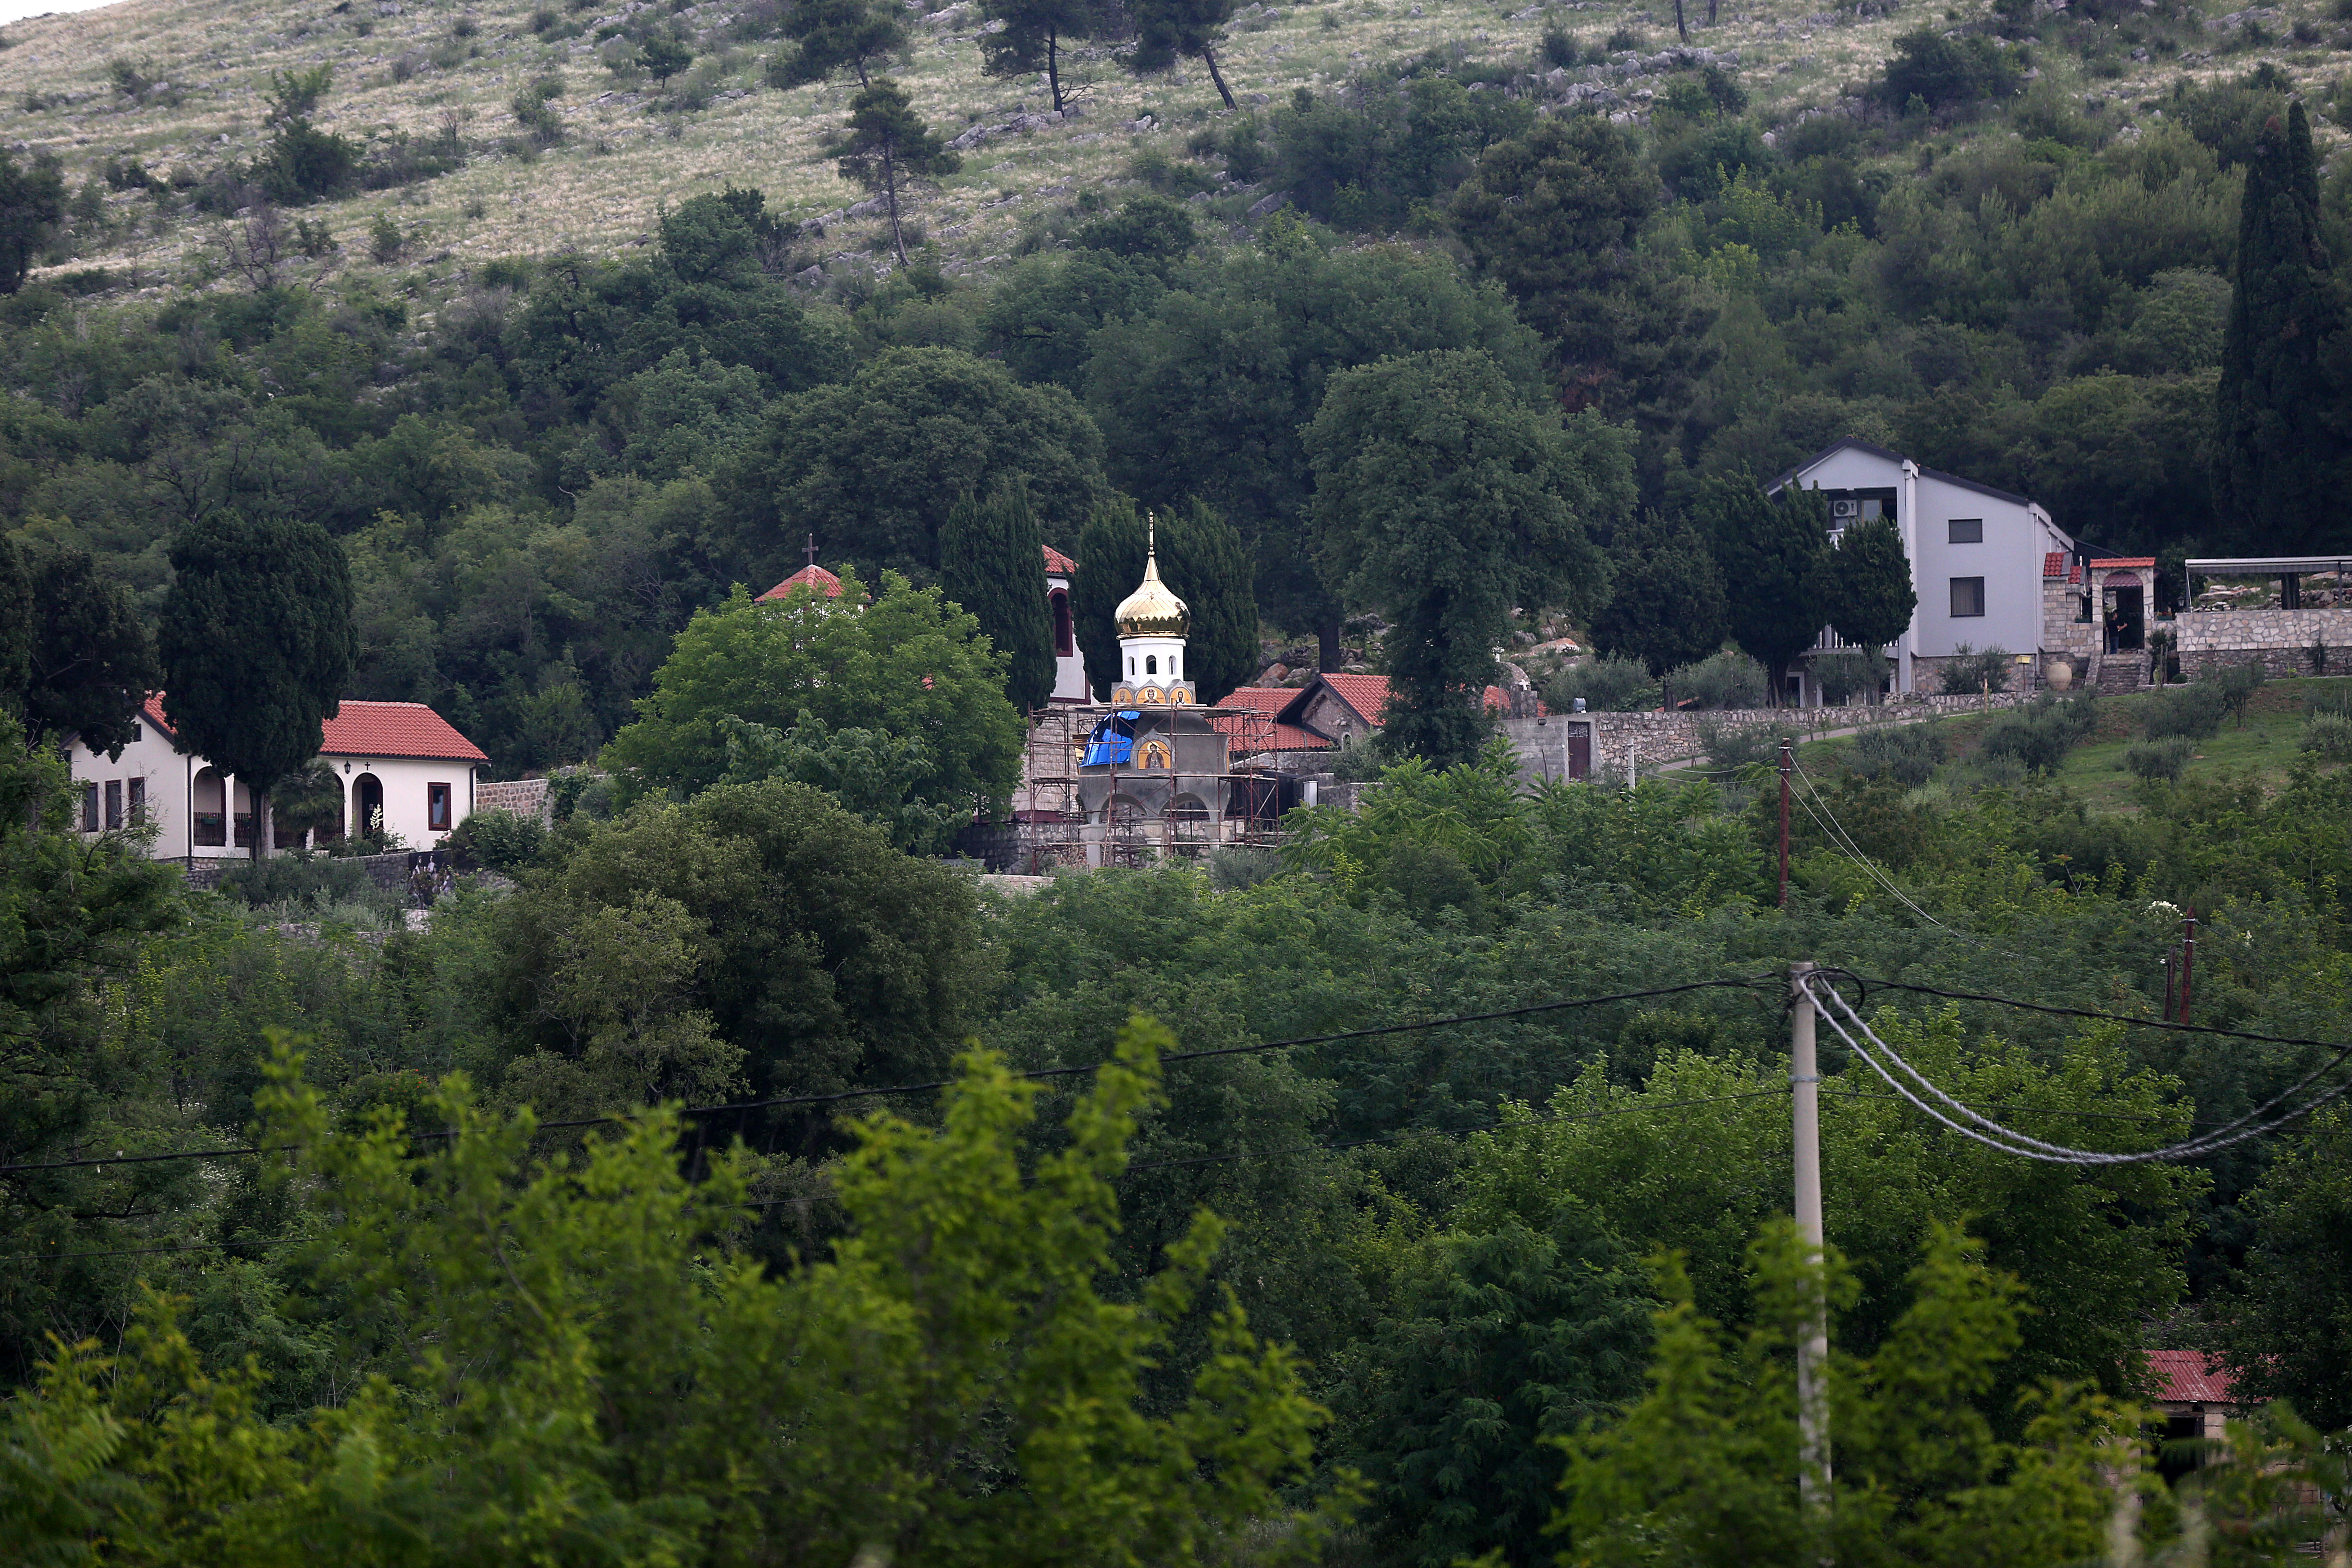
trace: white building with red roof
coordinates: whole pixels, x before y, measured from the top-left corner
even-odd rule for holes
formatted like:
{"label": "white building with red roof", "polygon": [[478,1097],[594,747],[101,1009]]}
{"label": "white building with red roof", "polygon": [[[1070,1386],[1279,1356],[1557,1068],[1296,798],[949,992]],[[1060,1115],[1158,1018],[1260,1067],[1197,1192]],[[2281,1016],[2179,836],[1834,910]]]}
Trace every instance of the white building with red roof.
{"label": "white building with red roof", "polygon": [[[346,831],[389,832],[414,848],[435,848],[474,808],[478,780],[488,755],[433,710],[420,703],[346,699],[324,723],[320,758],[333,773],[342,795],[341,826],[320,837],[337,837]],[[144,823],[154,827],[151,854],[168,858],[226,858],[249,855],[257,825],[248,784],[181,748],[164,695],[157,692],[145,702],[132,740],[117,758],[77,743],[69,749],[73,778],[79,794],[77,826],[85,833],[117,831]],[[278,848],[299,847],[301,837],[279,831]]]}

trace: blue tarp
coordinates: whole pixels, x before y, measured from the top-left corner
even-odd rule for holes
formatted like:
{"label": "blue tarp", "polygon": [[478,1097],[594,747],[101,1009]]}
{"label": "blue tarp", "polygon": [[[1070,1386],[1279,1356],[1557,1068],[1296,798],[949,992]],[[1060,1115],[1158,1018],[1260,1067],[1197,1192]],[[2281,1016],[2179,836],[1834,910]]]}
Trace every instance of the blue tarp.
{"label": "blue tarp", "polygon": [[1129,763],[1132,759],[1133,742],[1131,725],[1140,715],[1139,710],[1119,710],[1098,722],[1090,732],[1081,766],[1115,765]]}

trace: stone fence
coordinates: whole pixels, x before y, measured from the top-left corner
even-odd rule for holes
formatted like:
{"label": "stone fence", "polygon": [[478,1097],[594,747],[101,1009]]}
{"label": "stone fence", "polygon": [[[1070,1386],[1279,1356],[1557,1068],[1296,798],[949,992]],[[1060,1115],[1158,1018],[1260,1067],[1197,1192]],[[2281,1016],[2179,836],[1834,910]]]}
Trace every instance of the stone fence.
{"label": "stone fence", "polygon": [[536,817],[544,826],[552,826],[552,797],[548,778],[541,777],[478,784],[475,790],[474,810],[478,813],[499,811],[527,818]]}
{"label": "stone fence", "polygon": [[2192,679],[2208,668],[2259,662],[2270,676],[2280,678],[2352,672],[2352,608],[2295,609],[2267,608],[2182,613],[2171,622],[2181,676]]}
{"label": "stone fence", "polygon": [[[448,850],[421,850],[351,858],[352,862],[361,866],[378,889],[405,893],[413,908],[428,909],[437,898],[454,888],[457,874]],[[181,869],[189,887],[203,890],[217,890],[225,873],[251,862],[244,858],[191,858],[168,861]]]}
{"label": "stone fence", "polygon": [[1622,778],[1629,759],[1643,773],[1671,763],[1703,755],[1701,726],[1726,731],[1761,729],[1806,740],[1836,731],[1922,721],[1952,714],[2011,707],[2031,700],[2033,693],[2018,691],[1981,695],[1903,694],[1874,707],[1860,705],[1803,709],[1759,709],[1689,711],[1593,712],[1504,720],[1502,729],[1518,754],[1524,773],[1530,778],[1565,778],[1570,722],[1591,722],[1590,769]]}

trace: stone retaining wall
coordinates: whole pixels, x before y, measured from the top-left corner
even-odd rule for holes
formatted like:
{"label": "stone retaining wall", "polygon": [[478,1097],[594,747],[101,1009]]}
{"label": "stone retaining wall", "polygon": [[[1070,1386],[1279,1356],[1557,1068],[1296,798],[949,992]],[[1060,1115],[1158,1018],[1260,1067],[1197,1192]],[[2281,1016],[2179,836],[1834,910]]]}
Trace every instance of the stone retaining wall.
{"label": "stone retaining wall", "polygon": [[2273,678],[2352,672],[2352,608],[2285,610],[2265,609],[2182,613],[2172,621],[2181,674],[2189,679],[2212,668],[2259,662]]}
{"label": "stone retaining wall", "polygon": [[[447,850],[401,851],[353,858],[381,889],[406,892],[415,908],[428,908],[436,898],[455,886],[455,874]],[[192,858],[170,861],[181,869],[189,887],[202,890],[216,890],[226,872],[250,862],[242,858]]]}
{"label": "stone retaining wall", "polygon": [[1701,754],[1700,727],[1704,723],[1724,731],[1763,728],[1808,739],[1831,731],[1872,725],[1912,723],[1951,714],[2014,706],[2032,700],[2033,694],[2021,691],[1983,695],[1906,694],[1873,708],[1862,705],[1805,709],[1769,709],[1694,711],[1593,712],[1504,721],[1501,728],[1515,748],[1526,775],[1538,778],[1565,777],[1568,722],[1589,721],[1592,724],[1592,770],[1622,776],[1630,746],[1635,767],[1643,772]]}

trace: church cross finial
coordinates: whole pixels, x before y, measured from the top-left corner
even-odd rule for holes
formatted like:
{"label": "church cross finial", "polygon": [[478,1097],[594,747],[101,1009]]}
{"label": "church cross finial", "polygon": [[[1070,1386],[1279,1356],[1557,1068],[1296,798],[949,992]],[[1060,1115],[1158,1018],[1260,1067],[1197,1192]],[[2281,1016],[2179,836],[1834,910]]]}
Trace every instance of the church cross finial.
{"label": "church cross finial", "polygon": [[815,566],[817,552],[812,531],[806,537],[806,542],[804,553],[807,565],[812,567]]}

